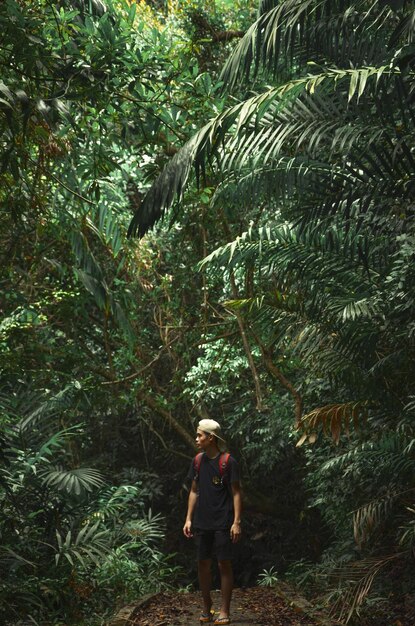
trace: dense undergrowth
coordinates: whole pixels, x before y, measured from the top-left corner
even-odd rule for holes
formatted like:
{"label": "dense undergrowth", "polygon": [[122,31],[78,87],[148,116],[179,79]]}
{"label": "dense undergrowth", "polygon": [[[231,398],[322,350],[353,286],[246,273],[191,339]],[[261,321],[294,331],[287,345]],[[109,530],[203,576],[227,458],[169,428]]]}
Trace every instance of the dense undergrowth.
{"label": "dense undergrowth", "polygon": [[[192,454],[196,420],[209,415],[221,422],[242,470],[245,504],[244,539],[235,561],[238,586],[284,578],[344,623],[373,625],[397,615],[412,616],[414,539],[414,269],[413,3],[289,0],[256,4],[245,2],[167,2],[7,0],[1,4],[0,161],[1,244],[0,401],[0,621],[9,625],[103,624],[118,607],[149,592],[197,585],[192,546],[180,535],[187,498],[185,480]],[[126,233],[142,235],[164,215],[164,224],[137,241]]]}

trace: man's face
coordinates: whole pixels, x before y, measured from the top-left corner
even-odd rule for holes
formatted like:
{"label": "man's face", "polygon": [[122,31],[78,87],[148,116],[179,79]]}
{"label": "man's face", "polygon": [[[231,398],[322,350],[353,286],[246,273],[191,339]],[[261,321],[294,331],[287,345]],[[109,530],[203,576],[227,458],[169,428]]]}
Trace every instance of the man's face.
{"label": "man's face", "polygon": [[204,450],[211,444],[212,440],[212,435],[210,435],[198,429],[196,435],[196,444],[199,449]]}

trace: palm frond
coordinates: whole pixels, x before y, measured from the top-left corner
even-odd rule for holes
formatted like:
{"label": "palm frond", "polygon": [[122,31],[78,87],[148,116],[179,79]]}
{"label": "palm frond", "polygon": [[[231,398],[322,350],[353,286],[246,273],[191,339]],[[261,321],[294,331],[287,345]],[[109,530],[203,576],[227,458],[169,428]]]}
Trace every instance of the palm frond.
{"label": "palm frond", "polygon": [[164,535],[162,525],[163,517],[159,514],[153,515],[151,509],[147,514],[147,515],[137,520],[130,520],[126,525],[126,530],[127,534],[133,537],[142,544],[143,549],[145,550],[149,543],[160,540]]}
{"label": "palm frond", "polygon": [[341,597],[331,608],[331,614],[341,621],[348,624],[368,595],[375,579],[380,573],[384,569],[398,560],[404,557],[404,553],[395,553],[381,557],[372,557],[353,562],[340,568],[334,573],[336,577],[347,582]]}
{"label": "palm frond", "polygon": [[330,433],[335,443],[339,443],[342,430],[348,435],[350,432],[350,427],[358,428],[367,420],[368,406],[367,401],[357,401],[344,403],[327,405],[313,410],[302,418],[302,426],[304,426],[307,432],[314,431],[321,426],[325,433]]}
{"label": "palm frond", "polygon": [[406,507],[406,508],[410,515],[410,519],[403,524],[400,529],[400,537],[399,541],[400,545],[406,546],[409,550],[413,551],[413,547],[415,544],[415,503],[410,507]]}
{"label": "palm frond", "polygon": [[59,491],[63,491],[72,495],[79,496],[87,492],[91,492],[95,488],[101,487],[104,483],[104,479],[101,473],[97,470],[90,468],[79,468],[69,470],[57,469],[43,473],[42,477],[42,481],[44,485],[50,488],[55,488]]}
{"label": "palm frond", "polygon": [[[73,251],[77,259],[79,266],[75,271],[78,278],[87,291],[93,296],[96,304],[100,309],[111,313],[118,326],[124,334],[128,341],[133,341],[135,333],[120,300],[105,280],[103,271],[90,248],[87,238],[83,233],[72,231],[70,238]],[[118,254],[120,243],[120,232],[118,227],[105,206],[99,213],[99,223],[98,228],[88,219],[88,227],[93,234],[103,240],[110,239],[114,255]],[[105,225],[105,233],[101,232]]]}
{"label": "palm frond", "polygon": [[[402,40],[408,44],[412,44],[415,38],[415,10],[409,10],[399,21],[395,29],[391,35],[389,43],[390,47],[396,46]],[[411,56],[413,59],[413,53],[411,50]]]}
{"label": "palm frond", "polygon": [[[204,170],[204,158],[212,154],[215,146],[212,142],[214,123],[209,123],[203,128],[189,141],[174,156],[158,177],[148,192],[131,222],[127,233],[128,237],[137,235],[141,237],[159,220],[163,217],[165,213],[172,205],[176,197],[180,199],[186,186],[193,162],[199,163],[202,171]],[[227,125],[222,128],[222,133],[226,131],[233,122],[233,115],[230,111],[229,119],[223,121]],[[221,116],[217,120],[219,129]]]}
{"label": "palm frond", "polygon": [[[323,142],[350,149],[366,132],[365,145],[379,139],[382,134],[382,128],[371,128],[369,138],[367,127],[350,127],[350,120],[347,115],[343,123],[334,99],[322,99],[319,94],[330,85],[335,85],[340,92],[340,86],[346,84],[345,99],[360,98],[369,87],[376,89],[384,76],[400,75],[399,67],[382,66],[342,70],[330,69],[317,75],[297,79],[253,97],[222,112],[195,135],[170,161],[147,193],[138,211],[131,221],[127,236],[137,235],[141,237],[159,220],[172,205],[175,199],[181,198],[193,164],[195,165],[197,179],[204,175],[206,166],[216,156],[220,156],[221,166],[229,168],[255,165],[255,160],[265,162],[275,160],[285,146],[311,154]],[[222,151],[223,141],[228,141],[227,149]],[[227,135],[234,126],[234,137]],[[330,113],[329,122],[325,113]],[[339,129],[344,128],[344,135]],[[310,126],[310,119],[314,120]],[[264,122],[263,128],[259,125]]]}
{"label": "palm frond", "polygon": [[[319,293],[331,285],[332,294],[336,290],[337,299],[332,310],[344,319],[345,298],[349,296],[351,289],[356,295],[354,303],[370,294],[370,276],[376,278],[376,270],[370,267],[368,276],[367,267],[361,267],[361,257],[362,246],[366,251],[366,257],[371,259],[371,248],[377,252],[376,243],[371,232],[371,239],[350,227],[347,233],[332,223],[323,234],[315,225],[301,230],[287,224],[275,228],[263,227],[254,232],[251,228],[231,242],[215,250],[199,263],[200,270],[213,263],[219,267],[226,265],[233,269],[238,266],[247,267],[260,266],[261,275],[272,276],[276,283],[281,289],[286,290],[307,278],[308,290],[312,294],[315,289]],[[343,282],[334,288],[332,278],[334,274]],[[346,257],[351,262],[346,266],[344,262]]]}
{"label": "palm frond", "polygon": [[[345,452],[337,454],[322,464],[319,471],[324,472],[342,472],[350,475],[353,471],[356,475],[367,474],[367,467],[375,467],[389,475],[391,481],[405,482],[404,476],[411,476],[413,472],[413,436],[412,432],[401,432],[399,429],[393,432],[389,431],[383,434],[379,438],[361,442],[354,442],[351,448]],[[372,415],[376,410],[372,409]],[[372,423],[368,423],[371,429]],[[376,424],[375,419],[372,426]]]}
{"label": "palm frond", "polygon": [[77,562],[86,570],[89,564],[99,565],[110,551],[110,546],[108,542],[109,533],[106,529],[102,530],[99,529],[99,523],[92,525],[87,523],[75,534],[72,530],[68,530],[65,537],[56,529],[56,536],[57,544],[55,558],[56,565],[60,564],[62,559],[66,559],[73,568]]}
{"label": "palm frond", "polygon": [[41,460],[47,457],[52,456],[55,450],[63,448],[65,443],[67,439],[77,433],[82,425],[78,424],[71,427],[66,428],[54,433],[50,436],[48,440],[43,442],[39,448],[35,453],[35,457]]}
{"label": "palm frond", "polygon": [[123,485],[118,487],[110,487],[100,492],[97,504],[99,505],[93,509],[89,516],[90,519],[94,521],[98,520],[105,521],[111,519],[115,519],[120,516],[123,512],[129,509],[133,500],[136,499],[140,492],[138,487],[131,485]]}
{"label": "palm frond", "polygon": [[28,566],[35,570],[37,566],[34,562],[30,561],[14,550],[8,546],[0,546],[0,562],[5,566],[11,567],[15,571],[22,567]]}
{"label": "palm frond", "polygon": [[354,512],[353,519],[353,523],[355,542],[360,546],[365,543],[381,523],[387,518],[400,495],[399,491],[396,487],[390,489],[380,497],[364,505]]}
{"label": "palm frond", "polygon": [[366,3],[362,5],[343,1],[321,0],[285,0],[278,3],[262,3],[258,18],[237,45],[225,66],[221,77],[224,82],[232,88],[238,82],[258,73],[261,67],[268,73],[275,76],[284,68],[297,65],[304,66],[306,62],[310,58],[325,65],[328,58],[339,67],[347,67],[352,57],[356,65],[364,62],[377,63],[387,48],[387,44],[394,28],[394,44],[404,38],[411,26],[411,12],[400,28],[396,28],[397,19],[391,6],[386,5],[382,2]]}
{"label": "palm frond", "polygon": [[42,421],[46,420],[49,422],[58,415],[69,408],[73,407],[79,396],[81,386],[78,381],[74,381],[59,392],[43,401],[36,409],[32,411],[25,417],[21,421],[19,425],[19,430],[24,436],[32,429],[39,426]]}

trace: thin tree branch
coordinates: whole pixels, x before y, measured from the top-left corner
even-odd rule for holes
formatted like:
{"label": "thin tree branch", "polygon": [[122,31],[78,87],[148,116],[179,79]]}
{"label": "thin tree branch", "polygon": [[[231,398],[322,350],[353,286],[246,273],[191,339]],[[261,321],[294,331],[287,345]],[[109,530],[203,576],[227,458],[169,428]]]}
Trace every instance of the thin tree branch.
{"label": "thin tree branch", "polygon": [[[233,314],[236,318],[239,328],[244,348],[248,361],[249,367],[250,367],[254,383],[257,403],[257,411],[264,411],[266,408],[264,404],[258,371],[255,364],[242,317],[239,311],[232,310]],[[236,286],[233,271],[230,276],[231,286],[234,300],[239,299],[238,291]]]}
{"label": "thin tree branch", "polygon": [[145,402],[147,406],[160,415],[180,436],[185,443],[190,446],[193,451],[195,448],[195,441],[193,436],[179,423],[177,419],[173,417],[170,411],[159,405],[159,404],[154,397],[143,390],[138,390],[138,398]]}
{"label": "thin tree branch", "polygon": [[153,426],[150,422],[141,417],[141,418],[144,422],[150,431],[158,438],[162,445],[165,450],[170,453],[181,457],[186,459],[190,461],[192,457],[191,455],[188,455],[179,451],[175,449],[169,448],[161,435]]}
{"label": "thin tree branch", "polygon": [[[83,201],[92,206],[94,206],[94,202],[86,198],[74,190],[69,187],[61,180],[48,169],[44,167],[44,171],[56,182],[77,198]],[[27,159],[32,162],[36,167],[36,162],[30,157]]]}
{"label": "thin tree branch", "polygon": [[169,343],[169,344],[164,346],[161,350],[152,360],[139,370],[128,376],[124,378],[116,380],[102,382],[101,385],[108,385],[121,384],[127,382],[136,378],[140,376],[144,372],[152,366],[162,355],[165,350],[169,347],[176,341],[178,340],[180,336],[175,336]]}
{"label": "thin tree branch", "polygon": [[227,31],[222,31],[214,32],[212,35],[212,39],[214,42],[218,42],[229,41],[236,38],[241,38],[245,35],[245,31],[235,30],[229,30]]}
{"label": "thin tree branch", "polygon": [[[239,311],[235,310],[230,311],[236,318],[239,328],[244,348],[252,375],[254,383],[257,403],[257,411],[263,411],[266,409],[263,399],[259,376],[255,364],[242,317]],[[235,300],[239,299],[239,296],[233,271],[230,272],[230,280],[233,297]],[[226,217],[222,211],[224,229],[229,241],[232,241],[232,236]]]}
{"label": "thin tree branch", "polygon": [[285,389],[287,389],[294,399],[295,405],[295,425],[297,429],[300,427],[303,410],[303,399],[299,393],[292,384],[275,364],[272,358],[272,349],[268,348],[254,335],[257,343],[261,350],[265,364],[270,374],[278,380]]}

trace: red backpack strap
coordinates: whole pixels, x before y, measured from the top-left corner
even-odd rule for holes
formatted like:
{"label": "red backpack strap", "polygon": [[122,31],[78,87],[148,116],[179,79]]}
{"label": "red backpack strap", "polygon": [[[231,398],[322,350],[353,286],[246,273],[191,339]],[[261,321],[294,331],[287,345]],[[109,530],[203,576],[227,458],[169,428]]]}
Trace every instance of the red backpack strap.
{"label": "red backpack strap", "polygon": [[228,463],[230,455],[228,452],[224,452],[226,453],[222,453],[219,459],[219,470],[221,477],[222,479],[228,467]]}
{"label": "red backpack strap", "polygon": [[193,462],[193,466],[195,474],[195,479],[197,479],[200,471],[200,468],[202,460],[204,454],[203,452],[199,452],[194,458]]}

